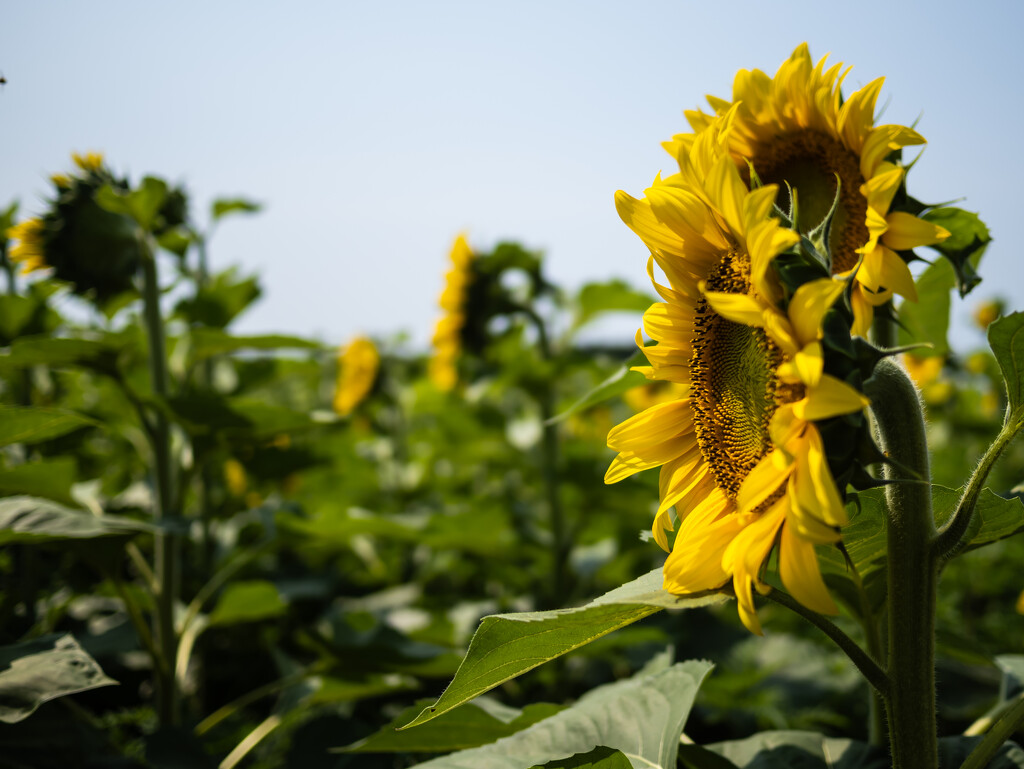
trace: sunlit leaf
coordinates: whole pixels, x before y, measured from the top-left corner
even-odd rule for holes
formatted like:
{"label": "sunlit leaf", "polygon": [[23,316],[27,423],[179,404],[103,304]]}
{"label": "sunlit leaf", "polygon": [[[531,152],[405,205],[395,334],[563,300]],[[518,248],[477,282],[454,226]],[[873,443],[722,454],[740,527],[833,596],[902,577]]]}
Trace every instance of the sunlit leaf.
{"label": "sunlit leaf", "polygon": [[76,504],[71,495],[71,487],[76,479],[76,462],[71,456],[52,459],[46,459],[6,468],[0,468],[0,495],[25,495],[46,498],[68,505]]}
{"label": "sunlit leaf", "polygon": [[629,769],[633,766],[625,754],[620,751],[601,746],[585,753],[578,753],[569,758],[554,760],[538,766],[544,769]]}
{"label": "sunlit leaf", "polygon": [[947,355],[950,349],[947,339],[951,304],[950,293],[956,284],[956,275],[949,261],[939,259],[925,269],[916,282],[918,302],[903,301],[899,308],[899,344],[905,346],[926,344],[932,347],[917,352],[922,355]]}
{"label": "sunlit leaf", "polygon": [[580,290],[576,298],[577,307],[574,328],[580,328],[603,313],[616,311],[642,313],[654,303],[654,299],[647,294],[632,287],[622,280],[612,280],[607,282],[586,284]]}
{"label": "sunlit leaf", "polygon": [[689,755],[685,747],[680,751],[683,762],[694,769],[724,769],[729,765],[742,769],[792,769],[798,767],[805,769],[887,769],[890,764],[887,753],[883,748],[848,739],[831,738],[811,732],[789,731],[767,731],[745,739],[704,745],[705,750],[715,753],[730,763],[724,766],[700,758],[700,751],[692,751],[693,756]]}
{"label": "sunlit leaf", "polygon": [[77,540],[113,536],[126,536],[140,531],[151,530],[150,526],[131,519],[107,515],[97,516],[90,513],[73,510],[48,500],[23,496],[0,499],[0,545],[12,542],[36,543],[65,540]]}
{"label": "sunlit leaf", "polygon": [[43,703],[61,696],[118,683],[105,675],[97,663],[82,649],[71,635],[54,634],[13,645],[0,647],[0,722],[15,723],[29,716]]}
{"label": "sunlit leaf", "polygon": [[987,227],[975,213],[954,207],[943,207],[933,209],[922,215],[923,219],[943,227],[950,232],[950,237],[940,243],[929,247],[944,255],[955,271],[955,284],[962,298],[980,282],[976,269],[991,238]]}
{"label": "sunlit leaf", "polygon": [[1003,375],[1012,419],[1018,424],[1024,416],[1024,313],[1017,312],[994,321],[988,328],[988,340]]}
{"label": "sunlit leaf", "polygon": [[262,205],[243,198],[221,198],[213,201],[211,208],[211,218],[216,221],[225,216],[232,213],[255,213],[261,211]]}
{"label": "sunlit leaf", "polygon": [[414,729],[398,731],[400,727],[412,720],[421,710],[433,702],[424,700],[404,710],[378,731],[366,738],[345,748],[344,752],[370,753],[375,752],[412,752],[439,753],[465,749],[490,743],[519,731],[562,710],[563,706],[545,703],[532,704],[521,710],[503,705],[494,700],[479,698]]}
{"label": "sunlit leaf", "polygon": [[603,746],[623,752],[633,767],[648,769],[674,769],[681,734],[699,687],[712,666],[706,661],[688,661],[654,672],[642,671],[632,678],[603,686],[589,692],[572,706],[494,744],[455,753],[417,765],[418,769],[526,769],[552,760],[565,759]]}
{"label": "sunlit leaf", "polygon": [[626,584],[579,608],[489,616],[484,618],[472,639],[465,658],[454,679],[432,708],[425,709],[405,729],[426,722],[518,675],[665,608],[691,608],[725,602],[728,597],[717,593],[684,597],[672,595],[663,589],[661,569],[657,569],[638,579]]}
{"label": "sunlit leaf", "polygon": [[[967,531],[964,535],[965,550],[974,549],[1011,536],[1024,529],[1024,505],[1019,498],[1002,498],[986,488],[979,497]],[[951,516],[963,494],[963,488],[954,490],[939,486],[933,486],[933,505],[937,522],[944,523]]]}
{"label": "sunlit leaf", "polygon": [[275,618],[285,613],[287,608],[277,589],[271,582],[263,580],[231,582],[223,591],[209,617],[210,625],[227,625]]}
{"label": "sunlit leaf", "polygon": [[218,328],[198,327],[191,332],[192,354],[197,359],[201,359],[242,350],[311,349],[320,349],[319,343],[297,337],[280,335],[234,336]]}

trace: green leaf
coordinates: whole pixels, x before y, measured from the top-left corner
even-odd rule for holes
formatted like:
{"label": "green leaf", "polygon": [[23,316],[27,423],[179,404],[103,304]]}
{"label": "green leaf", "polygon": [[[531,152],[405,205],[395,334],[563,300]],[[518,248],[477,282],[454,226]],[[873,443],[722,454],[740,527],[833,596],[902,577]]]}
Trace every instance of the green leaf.
{"label": "green leaf", "polygon": [[119,352],[118,348],[108,343],[94,340],[53,338],[44,336],[34,336],[17,339],[13,342],[8,353],[0,356],[0,369],[16,369],[42,365],[56,367],[67,367],[78,366],[109,370],[114,366]]}
{"label": "green leaf", "polygon": [[[962,552],[980,547],[1004,539],[1024,530],[1024,505],[1019,498],[1002,498],[988,489],[984,489],[978,499],[975,510],[963,539],[966,546]],[[953,514],[959,501],[963,495],[963,487],[955,490],[936,485],[932,487],[933,503],[937,523],[942,524]]]}
{"label": "green leaf", "polygon": [[31,715],[41,704],[61,696],[118,683],[105,675],[97,663],[82,649],[71,635],[54,634],[13,645],[0,647],[0,722],[15,723]]}
{"label": "green leaf", "polygon": [[987,227],[976,214],[956,207],[943,207],[934,209],[922,215],[923,219],[946,228],[951,234],[944,242],[929,247],[943,254],[955,270],[955,283],[962,298],[981,281],[975,269],[984,253],[991,238]]}
{"label": "green leaf", "polygon": [[586,694],[574,705],[497,743],[454,753],[417,765],[418,769],[523,769],[588,752],[599,746],[621,751],[633,767],[648,769],[675,769],[680,736],[698,689],[712,666],[706,661],[688,661],[654,672],[643,671],[632,678],[599,687]]}
{"label": "green leaf", "polygon": [[423,700],[407,708],[377,732],[343,749],[346,753],[413,752],[438,753],[461,750],[487,744],[515,733],[562,710],[563,706],[546,703],[532,704],[521,710],[503,705],[496,701],[483,697],[447,713],[415,729],[397,731],[433,701]]}
{"label": "green leaf", "polygon": [[551,419],[551,423],[558,423],[572,416],[593,406],[621,395],[630,389],[649,383],[643,374],[631,370],[632,367],[647,365],[647,359],[639,349],[625,364],[621,369],[610,376],[565,410]]}
{"label": "green leaf", "polygon": [[602,746],[585,753],[578,753],[569,758],[550,761],[534,769],[555,769],[631,769],[632,765],[627,757],[621,751]]}
{"label": "green leaf", "polygon": [[472,639],[465,658],[455,677],[432,708],[425,708],[405,729],[424,723],[489,690],[529,670],[665,608],[691,608],[725,602],[729,598],[719,592],[693,596],[675,596],[662,589],[663,576],[660,568],[626,584],[579,608],[485,616]]}
{"label": "green leaf", "polygon": [[21,443],[31,444],[51,439],[84,427],[99,424],[93,420],[71,411],[49,408],[13,406],[0,406],[0,446]]}
{"label": "green leaf", "polygon": [[157,215],[163,205],[168,193],[167,183],[160,179],[148,176],[143,179],[138,188],[126,192],[119,190],[108,184],[96,191],[95,200],[100,207],[112,213],[128,216],[145,231],[151,231]]}
{"label": "green leaf", "polygon": [[13,295],[1,295],[0,300],[0,339],[7,341],[18,337],[27,326],[35,319],[40,308],[40,302],[32,297]]}
{"label": "green leaf", "polygon": [[236,270],[232,268],[213,276],[210,281],[201,287],[195,297],[182,300],[175,308],[175,313],[184,318],[187,322],[221,328],[225,327],[261,295],[261,289],[255,277],[239,278]]}
{"label": "green leaf", "polygon": [[1017,312],[996,320],[988,327],[988,341],[998,363],[1004,379],[1009,403],[1012,422],[1020,422],[1024,411],[1024,313]]}
{"label": "green leaf", "polygon": [[[977,736],[970,737],[960,736],[939,738],[938,748],[939,769],[959,769],[977,745],[982,741],[983,737]],[[987,769],[1024,769],[1024,751],[1015,742],[1006,742],[1001,746],[996,754],[987,765]]]}
{"label": "green leaf", "polygon": [[262,580],[232,582],[225,588],[209,618],[211,625],[227,625],[275,618],[285,613],[287,608],[277,589],[271,582]]}
{"label": "green leaf", "polygon": [[272,437],[282,433],[294,432],[309,429],[319,424],[309,414],[247,398],[226,399],[215,395],[195,393],[168,399],[167,403],[176,419],[193,435],[219,434],[225,438],[234,439],[258,437]]}
{"label": "green leaf", "polygon": [[312,349],[320,349],[320,344],[299,337],[280,335],[234,336],[218,328],[198,327],[191,332],[192,354],[197,360],[241,350],[273,350],[285,348]]}
{"label": "green leaf", "polygon": [[956,275],[950,263],[944,260],[938,260],[920,274],[915,284],[918,296],[918,302],[902,301],[899,308],[899,344],[903,346],[922,344],[931,344],[932,351],[924,350],[919,354],[947,355],[950,350],[947,339],[951,304],[950,291],[956,286]]}
{"label": "green leaf", "polygon": [[617,279],[602,283],[590,283],[582,287],[576,298],[576,317],[572,328],[578,329],[603,313],[613,311],[642,313],[656,302],[649,295],[630,286],[624,281]]}
{"label": "green leaf", "polygon": [[[796,767],[807,769],[886,769],[890,766],[886,750],[850,739],[829,738],[817,733],[794,731],[766,731],[745,739],[718,743],[705,746],[708,751],[714,752],[740,769],[792,769]],[[701,769],[718,769],[714,763],[693,763],[688,765]],[[684,749],[683,756],[685,762],[687,757]]]}
{"label": "green leaf", "polygon": [[0,496],[17,495],[26,495],[45,498],[69,505],[76,505],[75,501],[71,495],[71,486],[76,482],[76,461],[70,457],[61,457],[53,459],[46,459],[9,468],[0,468]]}
{"label": "green leaf", "polygon": [[193,237],[189,231],[181,227],[175,227],[166,230],[157,236],[157,242],[160,248],[174,254],[180,258],[184,256],[193,241]]}
{"label": "green leaf", "polygon": [[217,221],[221,218],[231,213],[255,213],[261,211],[262,205],[243,198],[222,198],[214,200],[211,206],[211,217],[213,221]]}
{"label": "green leaf", "polygon": [[90,539],[101,537],[130,535],[137,532],[152,530],[151,526],[131,519],[108,515],[100,516],[73,510],[51,501],[24,496],[0,499],[0,545],[11,542],[40,543],[55,541]]}

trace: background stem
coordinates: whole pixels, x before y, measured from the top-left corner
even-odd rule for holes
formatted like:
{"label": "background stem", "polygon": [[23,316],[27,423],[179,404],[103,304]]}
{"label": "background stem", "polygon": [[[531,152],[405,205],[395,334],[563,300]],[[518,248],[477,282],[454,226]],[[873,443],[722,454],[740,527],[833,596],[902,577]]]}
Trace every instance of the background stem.
{"label": "background stem", "polygon": [[[177,637],[174,626],[173,613],[178,573],[176,536],[164,526],[154,536],[154,567],[157,589],[155,597],[156,609],[154,633],[163,660],[174,661],[177,655]],[[169,396],[167,358],[163,322],[159,301],[159,287],[154,250],[143,240],[143,277],[144,318],[149,344],[149,364],[153,393],[162,400]],[[165,413],[158,409],[154,415],[152,443],[155,468],[154,516],[158,524],[167,524],[174,516],[173,472],[170,439],[170,425]],[[178,719],[178,694],[171,663],[163,669],[157,668],[157,714],[161,725],[174,725]]]}

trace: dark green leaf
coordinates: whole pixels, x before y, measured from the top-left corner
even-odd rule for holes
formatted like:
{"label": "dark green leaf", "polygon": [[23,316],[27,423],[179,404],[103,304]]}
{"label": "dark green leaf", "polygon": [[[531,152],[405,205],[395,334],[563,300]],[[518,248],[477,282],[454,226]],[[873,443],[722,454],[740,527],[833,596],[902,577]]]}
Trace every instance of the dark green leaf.
{"label": "dark green leaf", "polygon": [[285,348],[312,349],[319,349],[320,345],[315,342],[297,337],[280,335],[234,336],[218,328],[200,327],[193,329],[191,336],[193,357],[200,359],[241,350],[273,350]]}
{"label": "dark green leaf", "polygon": [[72,636],[55,634],[41,637],[14,645],[0,647],[0,722],[15,723],[29,716],[43,703],[61,696],[118,683],[105,675],[99,666],[78,644]]}
{"label": "dark green leaf", "polygon": [[642,313],[656,301],[647,294],[635,289],[623,281],[617,279],[602,283],[591,283],[583,286],[576,298],[576,318],[574,322],[574,328],[578,329],[604,312],[616,311]]}
{"label": "dark green leaf", "polygon": [[375,752],[412,752],[439,753],[461,750],[487,744],[515,733],[562,710],[562,706],[545,703],[532,704],[521,710],[509,707],[483,697],[447,713],[415,729],[398,731],[401,726],[409,722],[432,701],[422,701],[404,710],[376,733],[345,748],[344,752],[370,753]]}
{"label": "dark green leaf", "polygon": [[70,456],[33,462],[9,468],[0,469],[0,496],[17,495],[26,495],[45,498],[69,505],[76,505],[75,501],[71,496],[71,487],[76,479],[76,462]]}
{"label": "dark green leaf", "polygon": [[946,228],[952,234],[946,240],[931,247],[944,255],[955,271],[956,280],[955,284],[962,298],[980,282],[976,268],[991,238],[986,226],[975,213],[952,207],[935,208],[922,215],[923,219]]}
{"label": "dark green leaf", "polygon": [[[941,738],[938,745],[939,769],[959,769],[976,746],[982,741],[983,737],[974,737],[956,736],[952,737]],[[987,769],[1024,769],[1024,751],[1016,743],[1008,742],[1001,746],[994,757],[987,765]]]}
{"label": "dark green leaf", "polygon": [[647,365],[647,359],[639,349],[626,363],[623,367],[594,388],[566,410],[556,415],[551,421],[555,423],[560,422],[590,407],[619,396],[630,389],[649,383],[643,374],[631,370],[632,367]]}
{"label": "dark green leaf", "polygon": [[151,231],[157,215],[164,203],[168,190],[166,182],[154,177],[145,177],[137,189],[125,192],[117,189],[110,185],[106,185],[95,192],[95,200],[98,205],[109,212],[128,216],[145,231]]}
{"label": "dark green leaf", "polygon": [[40,543],[55,541],[88,539],[111,536],[124,536],[151,528],[144,524],[130,519],[112,516],[98,516],[84,512],[76,511],[47,500],[21,496],[0,499],[0,545],[11,542]]}
{"label": "dark green leaf", "polygon": [[194,240],[188,230],[178,227],[168,229],[158,235],[157,240],[158,245],[163,249],[179,257],[183,257]]}
{"label": "dark green leaf", "polygon": [[12,369],[23,368],[39,365],[58,367],[83,366],[98,368],[106,370],[113,366],[118,354],[118,349],[109,343],[83,339],[64,339],[41,336],[33,336],[15,340],[11,345],[9,353],[0,356],[0,369],[8,368]]}
{"label": "dark green leaf", "polygon": [[209,618],[211,625],[226,625],[270,619],[284,614],[287,607],[282,600],[276,587],[270,582],[262,580],[232,582],[225,588]]}
{"label": "dark green leaf", "polygon": [[1006,388],[1011,416],[1014,422],[1020,422],[1024,411],[1024,313],[1017,312],[994,321],[988,328],[988,340],[1002,372]]}
{"label": "dark green leaf", "polygon": [[227,399],[212,395],[195,393],[190,395],[168,399],[168,404],[174,417],[192,434],[201,435],[217,433],[226,438],[235,439],[258,437],[271,437],[281,434],[309,429],[319,423],[308,414],[269,404],[253,399]]}
{"label": "dark green leaf", "polygon": [[1,295],[0,300],[0,339],[6,343],[21,335],[24,329],[35,319],[40,308],[40,304],[38,300],[32,297],[13,295]]}
{"label": "dark green leaf", "polygon": [[223,198],[213,201],[211,207],[211,218],[216,221],[228,214],[236,212],[243,213],[255,213],[260,211],[262,206],[260,204],[241,198]]}
{"label": "dark green leaf", "polygon": [[221,328],[227,325],[261,295],[261,290],[256,277],[239,278],[235,268],[214,275],[210,281],[202,286],[195,297],[181,300],[174,311],[188,322]]}
{"label": "dark green leaf", "polygon": [[535,769],[592,769],[632,769],[632,765],[626,756],[620,751],[605,747],[599,747],[585,753],[578,753],[569,758],[550,761],[543,765],[539,765]]}
{"label": "dark green leaf", "polygon": [[487,616],[483,619],[471,642],[465,658],[454,679],[432,708],[425,709],[405,729],[426,722],[518,675],[665,608],[691,608],[725,602],[728,597],[718,593],[684,597],[672,595],[663,589],[661,568],[626,584],[579,608]]}
{"label": "dark green leaf", "polygon": [[632,678],[600,687],[583,696],[576,704],[497,743],[455,753],[417,765],[418,769],[525,769],[554,760],[566,759],[602,746],[619,751],[627,757],[634,768],[657,769],[675,769],[680,735],[685,724],[698,689],[711,668],[711,664],[703,661],[689,661],[653,672],[643,671]]}
{"label": "dark green leaf", "polygon": [[36,443],[54,438],[84,427],[97,424],[94,420],[68,410],[34,407],[0,406],[0,447],[17,443]]}
{"label": "dark green leaf", "polygon": [[[1019,498],[1006,499],[995,494],[988,489],[984,489],[979,497],[967,531],[964,536],[965,550],[974,549],[1011,536],[1024,529],[1024,505]],[[935,485],[933,489],[933,505],[937,522],[943,523],[951,516],[963,494],[963,488],[955,490]]]}

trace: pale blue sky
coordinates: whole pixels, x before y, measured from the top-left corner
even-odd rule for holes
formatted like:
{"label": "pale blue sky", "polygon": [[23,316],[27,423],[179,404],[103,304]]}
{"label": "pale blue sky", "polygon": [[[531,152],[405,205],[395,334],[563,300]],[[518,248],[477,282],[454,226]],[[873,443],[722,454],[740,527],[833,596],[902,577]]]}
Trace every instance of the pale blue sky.
{"label": "pale blue sky", "polygon": [[[0,68],[9,82],[0,94],[0,206],[20,196],[24,213],[35,211],[49,174],[68,168],[70,151],[102,150],[113,168],[135,178],[151,172],[186,183],[202,210],[219,194],[242,194],[267,204],[260,216],[226,222],[211,247],[215,266],[238,262],[262,276],[267,295],[240,323],[242,331],[290,331],[339,342],[358,332],[386,335],[405,329],[419,345],[429,339],[451,240],[463,229],[481,249],[508,238],[546,251],[550,276],[567,286],[617,276],[645,286],[645,249],[614,214],[613,193],[620,188],[639,195],[659,170],[671,171],[672,163],[658,143],[686,127],[681,111],[701,105],[706,92],[728,97],[736,69],[756,67],[772,73],[797,44],[807,39],[815,58],[826,53],[853,66],[846,91],[885,74],[885,122],[917,123],[930,145],[909,179],[912,195],[931,202],[966,197],[963,207],[981,212],[995,234],[977,295],[1002,293],[1024,308],[1015,231],[1021,215],[1015,189],[1024,172],[1017,136],[1024,121],[1019,74],[1022,2],[621,2],[289,2],[30,2],[5,1],[0,11]],[[956,338],[961,348],[982,342],[961,317]],[[603,328],[628,343],[637,318]]]}

